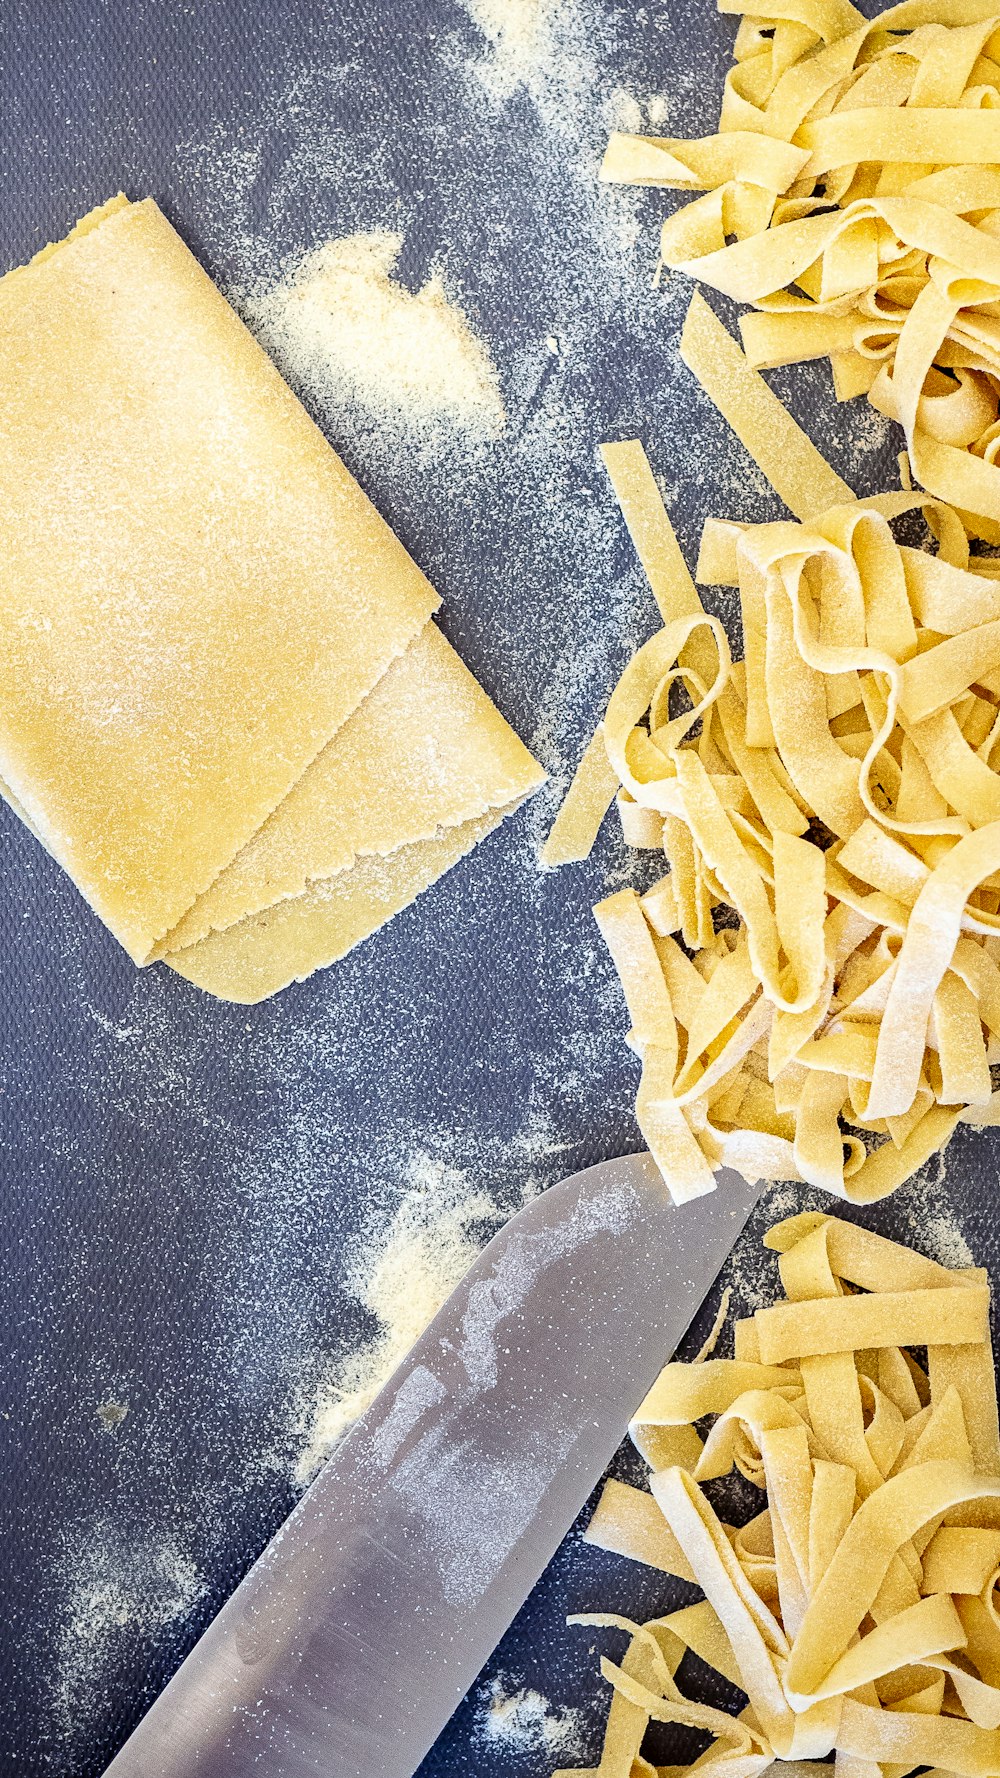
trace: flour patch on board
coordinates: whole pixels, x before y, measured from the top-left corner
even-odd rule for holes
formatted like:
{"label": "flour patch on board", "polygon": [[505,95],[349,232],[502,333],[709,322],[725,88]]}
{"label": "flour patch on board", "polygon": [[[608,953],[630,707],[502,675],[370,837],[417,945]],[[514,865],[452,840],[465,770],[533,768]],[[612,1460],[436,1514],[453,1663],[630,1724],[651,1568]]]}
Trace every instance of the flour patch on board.
{"label": "flour patch on board", "polygon": [[893,1207],[898,1216],[899,1232],[895,1238],[946,1266],[959,1269],[974,1266],[976,1261],[962,1228],[958,1202],[948,1183],[949,1150],[945,1148],[936,1153],[922,1171],[907,1182],[906,1190],[897,1194]]}
{"label": "flour patch on board", "polygon": [[361,1311],[369,1332],[318,1366],[314,1357],[306,1361],[305,1375],[292,1385],[287,1443],[291,1452],[290,1463],[273,1454],[274,1466],[287,1467],[294,1488],[305,1488],[356,1420],[365,1412],[474,1262],[483,1245],[514,1210],[534,1196],[559,1171],[558,1158],[569,1146],[555,1138],[549,1114],[529,1108],[505,1151],[483,1131],[436,1133],[430,1128],[406,1150],[401,1143],[396,1187],[372,1198],[362,1230],[347,1259],[344,1288]]}
{"label": "flour patch on board", "polygon": [[137,1536],[128,1538],[111,1522],[103,1521],[66,1536],[56,1576],[55,1645],[49,1702],[53,1729],[63,1746],[73,1745],[78,1737],[85,1737],[112,1707],[131,1671],[137,1648],[149,1646],[184,1624],[207,1594],[207,1581],[181,1543],[173,1537],[146,1541]]}
{"label": "flour patch on board", "polygon": [[465,10],[491,47],[492,57],[483,67],[484,80],[492,78],[495,92],[511,91],[519,84],[530,84],[542,65],[551,61],[555,53],[554,36],[559,0],[461,0]]}
{"label": "flour patch on board", "polygon": [[112,1434],[118,1431],[128,1416],[129,1410],[129,1403],[112,1397],[98,1404],[95,1410],[95,1416],[102,1431]]}
{"label": "flour patch on board", "polygon": [[534,1688],[514,1686],[507,1676],[499,1676],[485,1693],[480,1694],[476,1725],[476,1738],[490,1747],[508,1752],[538,1752],[552,1755],[579,1756],[585,1752],[585,1720],[582,1711],[555,1706]]}
{"label": "flour patch on board", "polygon": [[474,1232],[476,1224],[496,1225],[496,1204],[485,1193],[471,1186],[465,1173],[423,1152],[411,1158],[408,1187],[388,1225],[369,1232],[357,1249],[346,1286],[376,1324],[374,1334],[332,1367],[315,1387],[304,1417],[304,1439],[295,1461],[292,1480],[300,1489],[308,1484],[354,1422],[366,1411],[476,1258],[481,1244]]}
{"label": "flour patch on board", "polygon": [[609,132],[615,130],[639,134],[644,129],[645,119],[642,104],[624,87],[617,87],[612,90],[603,104],[602,114]]}
{"label": "flour patch on board", "polygon": [[505,417],[498,376],[487,346],[478,338],[458,301],[450,296],[440,273],[435,271],[415,293],[393,276],[405,241],[401,232],[378,230],[331,238],[301,259],[283,280],[246,298],[245,307],[251,325],[293,384],[315,388],[335,403],[356,402],[406,430],[440,421],[493,438],[504,429]]}
{"label": "flour patch on board", "polygon": [[461,0],[462,6],[488,47],[472,60],[470,72],[492,104],[502,107],[521,91],[527,94],[544,124],[568,135],[590,96],[598,73],[594,54],[598,35],[593,23],[585,20],[579,0]]}

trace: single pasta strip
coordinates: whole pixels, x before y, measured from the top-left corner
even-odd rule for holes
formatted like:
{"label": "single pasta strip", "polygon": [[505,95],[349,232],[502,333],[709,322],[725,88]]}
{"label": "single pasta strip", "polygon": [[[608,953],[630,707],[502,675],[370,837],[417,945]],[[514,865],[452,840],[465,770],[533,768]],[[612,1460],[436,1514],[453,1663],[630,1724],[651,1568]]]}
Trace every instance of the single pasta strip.
{"label": "single pasta strip", "polygon": [[931,1657],[962,1647],[966,1641],[962,1625],[951,1599],[943,1594],[936,1594],[917,1601],[877,1626],[837,1660],[821,1682],[808,1693],[811,1698],[831,1697],[854,1691],[906,1664],[921,1664]]}
{"label": "single pasta strip", "polygon": [[602,730],[599,726],[586,748],[541,854],[541,863],[551,866],[581,861],[589,855],[602,822],[618,791],[618,777],[609,763]]}
{"label": "single pasta strip", "polygon": [[649,138],[617,132],[610,139],[599,175],[604,182],[670,186],[675,189],[705,190],[738,175],[747,184],[760,185],[773,193],[785,192],[818,151],[810,145],[797,148],[766,136],[737,132],[680,143],[668,138]]}
{"label": "single pasta strip", "polygon": [[736,344],[704,300],[695,295],[690,306],[681,339],[680,354],[792,512],[801,519],[840,502],[854,500],[853,491],[836,474],[756,372],[751,369]]}
{"label": "single pasta strip", "polygon": [[640,561],[647,576],[664,624],[676,618],[702,613],[702,605],[678,544],[642,444],[638,440],[601,446],[601,454]]}
{"label": "single pasta strip", "polygon": [[755,1318],[762,1364],[775,1365],[815,1354],[874,1349],[880,1346],[940,1345],[947,1334],[949,1344],[981,1343],[987,1336],[989,1292],[985,1285],[966,1288],[955,1285],[935,1289],[874,1294],[861,1298],[839,1297],[818,1303],[795,1303],[759,1311]]}
{"label": "single pasta strip", "polygon": [[943,164],[947,163],[994,165],[1000,162],[1000,121],[993,112],[911,107],[905,110],[874,108],[848,112],[803,125],[798,133],[800,144],[809,151],[811,157],[803,171],[804,178],[816,178],[834,168],[861,161]]}
{"label": "single pasta strip", "polygon": [[941,1526],[924,1552],[922,1562],[922,1585],[925,1593],[943,1592],[981,1595],[1000,1566],[1000,1531],[995,1530]]}
{"label": "single pasta strip", "polygon": [[881,1024],[869,1106],[871,1115],[882,1116],[904,1112],[911,1102],[921,1068],[926,1030],[933,1000],[958,941],[963,909],[973,889],[1000,866],[1000,823],[993,822],[958,841],[924,885],[914,907],[901,950],[898,969]]}
{"label": "single pasta strip", "polygon": [[649,1493],[609,1480],[584,1535],[587,1542],[608,1551],[626,1556],[685,1580],[693,1581],[695,1577],[680,1547]]}
{"label": "single pasta strip", "polygon": [[652,936],[634,890],[624,890],[598,905],[597,916],[599,926],[617,967],[625,991],[634,1032],[641,1043],[676,1051],[676,1024],[671,999],[660,969]]}

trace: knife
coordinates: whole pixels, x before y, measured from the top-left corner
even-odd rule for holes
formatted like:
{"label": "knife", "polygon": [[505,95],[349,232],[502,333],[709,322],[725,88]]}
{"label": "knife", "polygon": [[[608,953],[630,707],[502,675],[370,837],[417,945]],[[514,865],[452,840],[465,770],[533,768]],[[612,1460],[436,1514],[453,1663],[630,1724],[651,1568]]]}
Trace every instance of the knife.
{"label": "knife", "polygon": [[386,1386],[339,1447],[107,1769],[110,1778],[410,1778],[485,1663],[576,1517],[626,1432],[628,1421],[696,1313],[760,1194],[734,1173],[720,1172],[716,1192],[676,1208],[648,1154],[592,1166],[538,1195],[493,1238]]}

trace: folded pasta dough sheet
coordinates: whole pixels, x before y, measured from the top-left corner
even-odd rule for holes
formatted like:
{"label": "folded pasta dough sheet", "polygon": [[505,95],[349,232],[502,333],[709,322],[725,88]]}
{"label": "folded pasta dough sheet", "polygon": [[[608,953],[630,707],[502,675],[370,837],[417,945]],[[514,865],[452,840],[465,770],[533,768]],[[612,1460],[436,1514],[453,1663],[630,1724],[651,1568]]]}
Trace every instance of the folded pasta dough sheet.
{"label": "folded pasta dough sheet", "polygon": [[62,865],[138,964],[161,958],[211,993],[250,1003],[337,959],[433,882],[542,780],[540,769],[432,623],[436,594],[151,200],[133,206],[119,197],[84,219],[67,238],[0,282],[6,428],[0,450],[0,526],[6,557],[0,580],[0,793]]}
{"label": "folded pasta dough sheet", "polygon": [[300,897],[281,903],[168,959],[174,969],[211,994],[239,1003],[252,1004],[336,961],[410,903],[478,844],[510,810],[504,807],[445,830],[432,839],[405,846],[390,855],[365,857],[351,871],[316,884]]}
{"label": "folded pasta dough sheet", "polygon": [[542,781],[542,771],[432,621],[387,673],[244,851],[197,903],[160,948],[169,963],[194,982],[225,998],[252,1002],[336,960],[439,877]]}
{"label": "folded pasta dough sheet", "polygon": [[0,281],[0,541],[0,773],[12,801],[135,961],[141,964],[248,841],[427,620],[438,598],[264,354],[151,200],[132,205],[121,197],[85,219],[66,240]]}

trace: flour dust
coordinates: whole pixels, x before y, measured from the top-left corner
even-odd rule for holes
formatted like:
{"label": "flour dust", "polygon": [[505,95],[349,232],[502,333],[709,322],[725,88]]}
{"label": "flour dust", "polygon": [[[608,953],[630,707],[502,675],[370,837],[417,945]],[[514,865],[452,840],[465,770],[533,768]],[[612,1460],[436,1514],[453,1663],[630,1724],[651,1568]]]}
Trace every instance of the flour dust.
{"label": "flour dust", "polygon": [[339,1361],[315,1388],[305,1421],[305,1441],[296,1459],[293,1474],[296,1485],[305,1487],[356,1419],[363,1414],[473,1263],[481,1246],[475,1230],[497,1226],[497,1206],[489,1194],[471,1187],[462,1171],[421,1153],[411,1160],[407,1190],[386,1228],[368,1231],[348,1271],[347,1287],[372,1317],[377,1327],[373,1337]]}
{"label": "flour dust", "polygon": [[283,281],[246,299],[248,320],[290,381],[311,386],[332,402],[354,402],[411,430],[439,423],[492,436],[504,430],[505,416],[497,372],[487,347],[477,338],[457,301],[450,300],[442,276],[436,272],[414,293],[392,277],[405,241],[401,233],[384,230],[331,239],[304,257]]}
{"label": "flour dust", "polygon": [[534,1753],[571,1758],[582,1755],[585,1750],[585,1721],[581,1711],[555,1706],[536,1690],[524,1687],[508,1690],[512,1682],[505,1677],[495,1679],[481,1700],[476,1720],[476,1736],[479,1741],[489,1747],[511,1753]]}
{"label": "flour dust", "polygon": [[140,1642],[153,1647],[164,1634],[183,1625],[206,1594],[206,1580],[180,1541],[169,1537],[154,1545],[128,1540],[110,1521],[101,1520],[88,1529],[67,1533],[56,1573],[62,1601],[51,1675],[50,1700],[53,1723],[63,1747],[72,1747],[79,1727],[87,1728],[97,1705],[113,1703],[120,1679],[119,1662]]}

